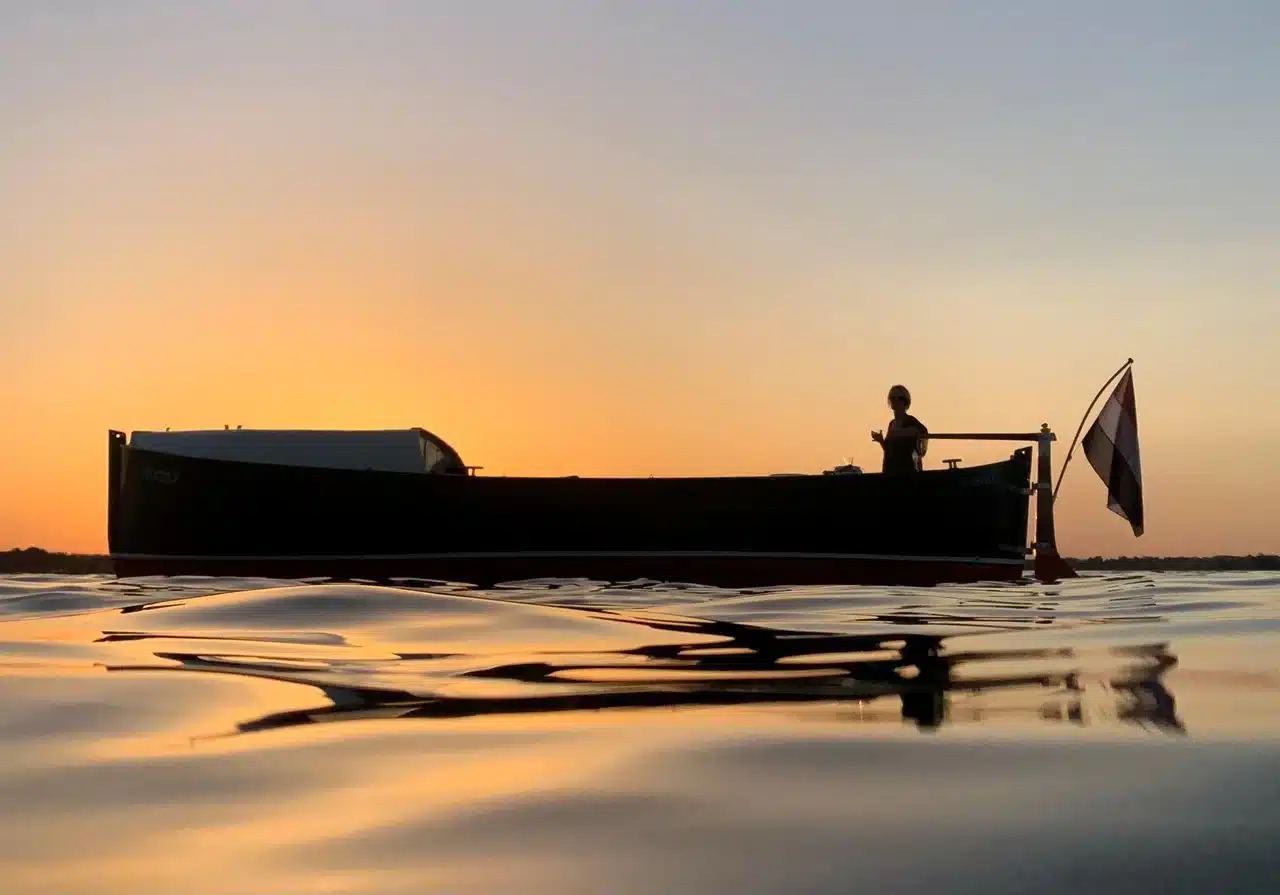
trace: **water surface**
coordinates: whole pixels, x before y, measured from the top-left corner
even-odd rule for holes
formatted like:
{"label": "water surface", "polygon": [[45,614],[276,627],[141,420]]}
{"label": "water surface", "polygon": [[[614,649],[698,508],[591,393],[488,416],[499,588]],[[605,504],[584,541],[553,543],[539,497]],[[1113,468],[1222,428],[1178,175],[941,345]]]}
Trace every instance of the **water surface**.
{"label": "water surface", "polygon": [[928,588],[779,588],[741,592],[654,582],[527,581],[488,591],[437,582],[374,584],[192,578],[0,576],[0,863],[5,893],[687,893],[1280,891],[1280,576],[1270,573],[1091,575],[1068,583]]}

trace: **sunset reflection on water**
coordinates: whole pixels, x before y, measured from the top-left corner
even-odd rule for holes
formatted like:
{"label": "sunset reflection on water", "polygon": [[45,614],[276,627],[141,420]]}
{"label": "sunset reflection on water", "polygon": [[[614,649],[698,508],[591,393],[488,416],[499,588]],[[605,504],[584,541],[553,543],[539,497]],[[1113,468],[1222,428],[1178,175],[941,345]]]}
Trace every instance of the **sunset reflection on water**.
{"label": "sunset reflection on water", "polygon": [[8,892],[561,892],[844,891],[861,882],[880,891],[1047,891],[1112,890],[1132,872],[1166,892],[1195,885],[1264,892],[1280,878],[1271,844],[1280,828],[1280,678],[1274,658],[1280,583],[1257,576],[1204,599],[1205,580],[1160,575],[1117,582],[1089,577],[1060,586],[896,590],[782,589],[756,594],[655,586],[617,590],[581,581],[480,593],[466,588],[189,580],[127,582],[29,576],[0,578],[0,692],[4,701],[1,859]]}

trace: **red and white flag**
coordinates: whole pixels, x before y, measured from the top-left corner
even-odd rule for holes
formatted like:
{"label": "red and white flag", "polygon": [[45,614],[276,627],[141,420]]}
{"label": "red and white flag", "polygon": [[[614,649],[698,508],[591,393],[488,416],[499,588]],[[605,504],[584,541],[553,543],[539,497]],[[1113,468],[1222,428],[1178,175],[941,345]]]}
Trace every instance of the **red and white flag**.
{"label": "red and white flag", "polygon": [[1126,371],[1083,439],[1081,444],[1089,462],[1108,488],[1108,508],[1129,521],[1135,536],[1143,534],[1143,506],[1138,431],[1131,369]]}

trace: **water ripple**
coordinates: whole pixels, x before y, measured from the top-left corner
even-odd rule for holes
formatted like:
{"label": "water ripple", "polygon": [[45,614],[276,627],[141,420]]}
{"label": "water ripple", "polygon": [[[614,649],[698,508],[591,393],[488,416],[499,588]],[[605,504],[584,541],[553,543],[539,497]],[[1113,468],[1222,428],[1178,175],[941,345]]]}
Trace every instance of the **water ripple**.
{"label": "water ripple", "polygon": [[[532,581],[488,589],[407,578],[391,586],[347,582],[27,576],[0,577],[0,744],[8,773],[0,785],[0,859],[10,892],[45,891],[56,865],[59,891],[307,892],[512,891],[841,891],[870,872],[883,893],[940,884],[937,862],[966,869],[965,889],[1070,890],[1049,872],[1062,848],[1107,867],[1110,830],[1149,835],[1134,852],[1152,885],[1172,892],[1204,876],[1184,859],[1187,842],[1207,843],[1231,856],[1234,891],[1273,891],[1277,861],[1256,836],[1280,832],[1274,797],[1280,735],[1280,575],[1178,574],[1091,576],[1063,583],[926,588],[771,588],[737,591],[655,582]],[[1041,859],[975,865],[990,836],[1023,843]],[[1201,814],[1174,830],[1158,819],[1196,804]],[[884,863],[902,836],[913,837],[914,860]],[[1226,840],[1211,821],[1217,812],[1242,835]],[[1069,824],[1071,814],[1092,823],[1091,834]],[[201,867],[237,868],[220,878]]]}

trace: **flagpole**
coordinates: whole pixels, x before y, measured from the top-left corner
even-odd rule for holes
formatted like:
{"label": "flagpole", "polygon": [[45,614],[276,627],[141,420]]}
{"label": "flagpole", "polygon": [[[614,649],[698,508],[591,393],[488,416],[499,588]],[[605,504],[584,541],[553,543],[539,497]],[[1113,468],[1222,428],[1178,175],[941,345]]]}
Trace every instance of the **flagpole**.
{"label": "flagpole", "polygon": [[1128,368],[1135,362],[1131,356],[1106,382],[1098,391],[1082,419],[1068,451],[1058,477],[1058,481],[1053,490],[1052,499],[1055,500],[1068,464],[1087,420],[1098,400],[1110,385]]}

